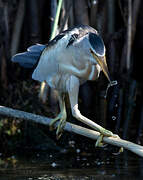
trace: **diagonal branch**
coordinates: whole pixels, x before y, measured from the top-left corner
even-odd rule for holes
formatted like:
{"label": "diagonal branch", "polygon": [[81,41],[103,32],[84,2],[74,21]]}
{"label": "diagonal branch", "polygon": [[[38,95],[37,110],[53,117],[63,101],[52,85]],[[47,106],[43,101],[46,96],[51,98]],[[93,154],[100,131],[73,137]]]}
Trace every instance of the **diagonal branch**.
{"label": "diagonal branch", "polygon": [[[11,117],[24,119],[25,120],[30,120],[40,124],[49,125],[51,118],[44,117],[39,115],[35,115],[35,114],[22,111],[18,110],[15,110],[11,108],[3,107],[5,106],[0,106],[0,114]],[[122,138],[104,137],[103,140],[106,143],[120,147],[122,147],[133,152],[134,153],[142,157],[143,157],[143,146],[138,145],[128,141],[124,140],[120,139]],[[88,129],[71,123],[67,122],[65,128],[63,129],[69,132],[72,132],[77,134],[85,136],[94,140],[97,140],[100,134],[100,133],[93,130]]]}

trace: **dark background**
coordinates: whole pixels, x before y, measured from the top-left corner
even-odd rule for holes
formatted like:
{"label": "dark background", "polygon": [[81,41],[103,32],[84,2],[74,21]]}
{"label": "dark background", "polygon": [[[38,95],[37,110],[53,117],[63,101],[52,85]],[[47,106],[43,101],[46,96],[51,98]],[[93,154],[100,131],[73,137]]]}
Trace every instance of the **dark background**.
{"label": "dark background", "polygon": [[[108,66],[113,79],[118,80],[118,85],[109,89],[107,99],[104,98],[105,93],[108,82],[102,73],[96,82],[86,82],[80,89],[79,100],[81,112],[103,126],[111,130],[126,139],[142,144],[143,116],[143,98],[142,93],[143,89],[142,76],[142,63],[143,41],[142,35],[143,29],[143,2],[139,0],[64,0],[58,25],[57,34],[63,30],[78,24],[87,24],[98,30],[104,40],[106,47],[106,52]],[[55,117],[58,112],[57,100],[51,92],[47,94],[47,100],[44,104],[38,97],[40,89],[40,84],[31,79],[32,69],[28,70],[20,67],[11,62],[11,56],[17,53],[25,51],[28,46],[37,43],[45,44],[49,41],[52,29],[58,1],[54,0],[0,0],[0,105],[38,114],[49,117]],[[81,147],[84,147],[88,140],[65,132],[59,141],[56,140],[55,131],[49,133],[49,128],[38,124],[25,121],[18,119],[0,116],[0,136],[1,152],[8,152],[20,148],[25,148],[45,150],[51,148],[56,150],[60,147],[68,147],[68,140],[75,139],[79,142]],[[77,124],[78,122],[71,118],[69,104],[67,108],[69,116],[68,120]],[[131,17],[131,23],[128,22]],[[129,60],[129,66],[126,65]],[[131,36],[128,35],[131,31]]]}

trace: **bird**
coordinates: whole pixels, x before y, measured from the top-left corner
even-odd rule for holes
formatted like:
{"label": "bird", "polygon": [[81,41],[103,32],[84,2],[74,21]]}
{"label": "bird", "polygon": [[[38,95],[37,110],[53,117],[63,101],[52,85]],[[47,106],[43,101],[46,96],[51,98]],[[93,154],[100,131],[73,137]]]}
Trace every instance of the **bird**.
{"label": "bird", "polygon": [[58,122],[56,133],[57,137],[60,137],[63,132],[67,117],[65,101],[65,95],[68,94],[69,98],[72,115],[75,118],[100,133],[100,135],[96,143],[97,146],[100,146],[104,136],[113,137],[119,136],[114,134],[108,130],[86,117],[82,115],[79,109],[78,104],[78,99],[79,89],[80,85],[88,81],[93,81],[98,79],[102,70],[108,80],[110,85],[114,84],[110,77],[108,67],[106,61],[106,51],[105,47],[104,42],[98,31],[90,26],[86,25],[78,25],[64,31],[57,35],[54,39],[50,40],[47,44],[36,44],[29,47],[26,52],[16,54],[12,58],[12,62],[18,63],[22,66],[26,68],[34,68],[32,79],[36,80],[40,82],[44,82],[48,84],[52,88],[58,91],[58,97],[60,112],[56,117],[52,119],[50,123],[50,127],[52,127]]}

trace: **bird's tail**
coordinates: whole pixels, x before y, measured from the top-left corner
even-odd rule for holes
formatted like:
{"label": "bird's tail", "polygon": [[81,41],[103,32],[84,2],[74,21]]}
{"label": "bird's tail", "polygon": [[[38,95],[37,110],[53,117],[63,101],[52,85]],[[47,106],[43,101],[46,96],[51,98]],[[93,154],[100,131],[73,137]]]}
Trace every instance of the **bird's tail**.
{"label": "bird's tail", "polygon": [[19,53],[13,56],[11,60],[14,62],[18,63],[22,66],[26,68],[31,68],[35,66],[39,59],[43,50],[45,49],[46,45],[38,44],[31,46],[26,50],[28,51],[21,53]]}

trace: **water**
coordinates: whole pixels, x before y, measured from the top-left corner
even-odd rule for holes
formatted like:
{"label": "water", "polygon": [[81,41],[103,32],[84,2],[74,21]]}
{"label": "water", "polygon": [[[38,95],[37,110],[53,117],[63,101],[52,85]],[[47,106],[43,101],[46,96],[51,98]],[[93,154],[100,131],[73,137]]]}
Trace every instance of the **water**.
{"label": "water", "polygon": [[116,120],[116,116],[112,116],[112,120],[115,121]]}
{"label": "water", "polygon": [[106,90],[104,97],[106,100],[107,97],[108,89],[113,86],[117,85],[119,83],[116,81],[110,81],[110,82],[107,87]]}
{"label": "water", "polygon": [[104,179],[105,180],[116,179],[116,180],[120,179],[124,180],[125,179],[139,179],[137,180],[143,179],[143,159],[132,153],[125,150],[121,155],[116,156],[112,154],[112,150],[110,151],[105,148],[102,151],[101,147],[93,152],[95,153],[86,152],[77,150],[77,152],[54,153],[50,152],[32,153],[27,152],[26,154],[14,155],[0,159],[0,180],[59,180],[70,179],[74,180],[75,179],[82,180],[87,179],[91,180],[93,179],[100,180]]}

